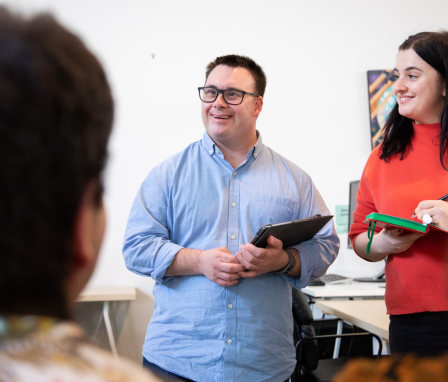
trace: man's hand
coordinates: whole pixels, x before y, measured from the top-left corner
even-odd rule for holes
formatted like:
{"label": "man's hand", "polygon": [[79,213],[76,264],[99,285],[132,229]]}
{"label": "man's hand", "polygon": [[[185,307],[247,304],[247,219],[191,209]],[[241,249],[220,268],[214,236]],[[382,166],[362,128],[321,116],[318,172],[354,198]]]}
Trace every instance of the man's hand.
{"label": "man's hand", "polygon": [[183,248],[177,253],[172,263],[164,275],[169,276],[203,275],[212,281],[222,286],[233,286],[237,284],[240,277],[240,273],[243,271],[243,267],[227,248],[221,247],[208,250],[203,250]]}
{"label": "man's hand", "polygon": [[201,252],[199,258],[199,269],[202,274],[212,281],[222,286],[227,287],[237,285],[240,274],[243,270],[243,267],[227,248],[223,247],[207,250]]}
{"label": "man's hand", "polygon": [[268,246],[265,248],[259,248],[250,243],[241,245],[241,250],[234,255],[246,270],[239,275],[244,278],[253,278],[269,272],[282,270],[288,263],[288,254],[283,250],[283,246],[281,241],[271,235],[267,240]]}

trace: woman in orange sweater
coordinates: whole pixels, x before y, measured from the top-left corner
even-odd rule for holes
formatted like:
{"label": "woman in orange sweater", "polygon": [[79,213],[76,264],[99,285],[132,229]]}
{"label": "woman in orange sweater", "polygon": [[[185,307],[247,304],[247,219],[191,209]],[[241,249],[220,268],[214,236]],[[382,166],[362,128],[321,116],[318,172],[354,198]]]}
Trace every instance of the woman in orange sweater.
{"label": "woman in orange sweater", "polygon": [[[359,381],[366,382],[419,382],[423,381],[440,382],[446,382],[448,374],[448,352],[443,355],[438,357],[417,357],[411,354],[402,355],[391,357],[384,357],[379,360],[363,359],[357,359],[350,361],[347,365],[334,380],[334,382],[355,382]],[[439,226],[442,230],[448,231],[448,203],[438,200],[426,200],[419,203],[415,211],[417,216],[421,221],[425,214],[432,216],[433,223]]]}
{"label": "woman in orange sweater", "polygon": [[366,248],[368,241],[367,226],[363,223],[367,214],[374,212],[408,218],[415,212],[419,218],[429,212],[435,224],[442,223],[439,212],[446,208],[445,202],[436,200],[448,193],[448,106],[447,101],[448,57],[448,32],[424,32],[409,37],[400,47],[394,72],[395,81],[394,88],[397,104],[391,113],[385,126],[383,143],[372,151],[363,172],[357,196],[357,207],[349,235],[356,253],[368,261],[379,261],[386,258],[386,306],[391,319],[389,334],[392,353],[414,352],[420,355],[434,355],[448,350],[448,234],[432,232],[426,235],[405,233],[398,229],[377,229],[368,254]]}

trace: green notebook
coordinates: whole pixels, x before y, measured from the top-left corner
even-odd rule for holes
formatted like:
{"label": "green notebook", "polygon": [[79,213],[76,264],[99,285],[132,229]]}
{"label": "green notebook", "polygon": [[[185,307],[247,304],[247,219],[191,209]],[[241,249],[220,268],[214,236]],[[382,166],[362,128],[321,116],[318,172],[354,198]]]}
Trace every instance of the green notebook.
{"label": "green notebook", "polygon": [[428,231],[428,225],[413,220],[377,213],[370,213],[366,218],[365,223],[376,222],[376,225],[382,228],[386,227],[391,229],[394,228],[399,228],[410,231],[421,232],[423,233]]}
{"label": "green notebook", "polygon": [[368,235],[369,241],[366,248],[366,253],[369,253],[375,230],[375,227],[378,226],[382,228],[397,229],[402,229],[409,232],[416,232],[425,233],[431,230],[435,230],[447,233],[446,231],[442,230],[436,226],[432,224],[425,224],[417,222],[418,221],[377,213],[370,213],[366,218],[365,223],[369,224]]}

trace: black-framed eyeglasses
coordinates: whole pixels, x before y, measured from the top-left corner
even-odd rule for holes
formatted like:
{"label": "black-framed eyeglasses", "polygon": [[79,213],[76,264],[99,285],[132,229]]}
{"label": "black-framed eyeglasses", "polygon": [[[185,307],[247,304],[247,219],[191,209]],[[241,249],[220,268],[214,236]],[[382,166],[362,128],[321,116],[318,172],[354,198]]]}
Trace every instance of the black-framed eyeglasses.
{"label": "black-framed eyeglasses", "polygon": [[234,105],[238,105],[242,103],[245,95],[250,95],[255,97],[259,97],[259,94],[254,93],[232,88],[224,89],[219,89],[213,86],[208,86],[204,87],[198,87],[199,95],[201,101],[208,103],[214,102],[221,93],[224,100],[227,104]]}

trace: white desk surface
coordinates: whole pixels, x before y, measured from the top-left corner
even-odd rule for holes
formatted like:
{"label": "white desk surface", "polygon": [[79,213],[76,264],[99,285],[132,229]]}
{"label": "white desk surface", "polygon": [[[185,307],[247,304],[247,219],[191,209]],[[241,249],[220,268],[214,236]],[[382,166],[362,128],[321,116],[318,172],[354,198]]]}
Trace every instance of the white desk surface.
{"label": "white desk surface", "polygon": [[360,282],[352,281],[348,283],[333,284],[322,286],[308,286],[301,289],[303,293],[315,298],[343,298],[341,297],[350,298],[354,297],[367,298],[383,298],[385,293],[385,283],[373,282]]}
{"label": "white desk surface", "polygon": [[385,340],[389,340],[389,317],[386,313],[386,308],[384,300],[380,299],[370,300],[365,299],[363,300],[317,300],[315,304],[316,308],[327,314],[330,314],[346,321],[369,332],[376,334]]}
{"label": "white desk surface", "polygon": [[88,287],[82,291],[77,300],[78,302],[109,301],[115,301],[136,300],[136,288],[132,286],[110,286],[108,287]]}

